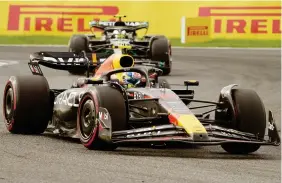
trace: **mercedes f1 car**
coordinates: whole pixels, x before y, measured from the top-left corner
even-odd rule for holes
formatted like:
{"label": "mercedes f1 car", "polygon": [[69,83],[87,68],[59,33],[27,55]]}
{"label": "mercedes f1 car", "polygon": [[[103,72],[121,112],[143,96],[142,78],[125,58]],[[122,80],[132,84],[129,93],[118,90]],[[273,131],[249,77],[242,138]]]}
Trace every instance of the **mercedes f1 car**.
{"label": "mercedes f1 car", "polygon": [[[123,22],[121,19],[122,16],[114,16],[119,18],[118,22],[104,21],[93,21],[89,22],[91,30],[97,29],[102,30],[102,37],[99,39],[97,39],[94,33],[89,35],[74,35],[70,38],[69,43],[69,52],[75,52],[77,47],[79,47],[87,52],[92,53],[103,53],[105,58],[106,58],[115,53],[120,51],[120,47],[126,48],[127,54],[131,55],[134,59],[145,60],[150,60],[158,63],[157,67],[163,70],[163,75],[168,75],[171,71],[172,64],[171,51],[171,45],[169,40],[163,35],[146,35],[139,39],[137,37],[137,30],[144,29],[148,30],[149,24],[148,22]],[[85,70],[73,69],[68,71],[73,74],[83,74]]]}
{"label": "mercedes f1 car", "polygon": [[[134,58],[129,55],[117,54],[112,55],[104,61],[92,77],[89,77],[89,68],[87,77],[81,78],[67,89],[50,89],[48,83],[41,70],[39,64],[52,68],[66,70],[73,68],[79,68],[87,62],[90,69],[91,63],[84,52],[81,56],[81,60],[76,62],[65,62],[45,61],[37,53],[31,55],[29,65],[33,75],[25,76],[13,76],[8,80],[4,92],[3,108],[6,128],[12,133],[29,134],[39,134],[47,132],[80,139],[81,143],[88,149],[107,150],[113,150],[120,146],[151,144],[156,145],[167,144],[179,144],[186,145],[190,144],[203,145],[221,145],[224,150],[230,153],[238,153],[245,154],[257,151],[261,145],[280,145],[280,138],[271,110],[267,121],[264,105],[255,91],[248,89],[241,89],[235,84],[228,85],[220,91],[219,98],[217,102],[198,100],[194,99],[194,91],[190,87],[199,85],[199,81],[184,81],[185,89],[173,89],[171,84],[160,76],[162,71],[158,68],[147,66],[135,66]],[[124,73],[137,73],[139,81],[130,86],[125,81]],[[214,107],[213,109],[200,113],[193,112],[196,108]],[[207,105],[195,106],[191,103],[204,103]],[[210,116],[214,111],[214,118]]]}

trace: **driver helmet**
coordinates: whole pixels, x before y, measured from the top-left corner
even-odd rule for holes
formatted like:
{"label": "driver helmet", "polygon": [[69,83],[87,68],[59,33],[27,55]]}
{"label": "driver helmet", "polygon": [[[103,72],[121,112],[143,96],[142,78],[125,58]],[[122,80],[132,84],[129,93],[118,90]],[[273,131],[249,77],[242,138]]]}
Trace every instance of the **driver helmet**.
{"label": "driver helmet", "polygon": [[135,85],[139,84],[141,80],[141,74],[140,74],[136,72],[129,72],[125,73],[124,79],[125,81],[126,82],[130,84]]}
{"label": "driver helmet", "polygon": [[113,39],[114,38],[118,38],[119,33],[118,30],[114,30],[112,34]]}
{"label": "driver helmet", "polygon": [[127,73],[123,73],[121,78],[120,78],[116,75],[112,75],[111,78],[112,81],[118,81],[119,83],[120,84],[126,88],[129,88],[134,87],[141,83],[142,82],[144,82],[144,78],[142,77],[140,73],[136,72],[125,72]]}
{"label": "driver helmet", "polygon": [[118,30],[114,30],[113,33],[115,35],[119,34],[119,31]]}

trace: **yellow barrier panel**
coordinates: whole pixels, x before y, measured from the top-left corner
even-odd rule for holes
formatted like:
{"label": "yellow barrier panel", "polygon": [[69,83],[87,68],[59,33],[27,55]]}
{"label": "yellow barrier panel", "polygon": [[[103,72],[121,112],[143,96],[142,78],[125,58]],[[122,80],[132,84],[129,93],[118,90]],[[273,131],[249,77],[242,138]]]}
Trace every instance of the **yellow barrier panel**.
{"label": "yellow barrier panel", "polygon": [[106,1],[93,1],[89,2],[79,1],[44,2],[16,1],[0,1],[0,14],[1,20],[0,31],[0,35],[50,35],[67,36],[76,33],[90,33],[88,22],[93,19],[108,20],[112,20],[114,14],[123,14],[127,15],[126,21],[148,21],[150,24],[148,34],[163,34],[169,37],[180,37],[181,29],[180,21],[183,16],[191,18],[196,17],[210,17],[212,21],[212,34],[213,38],[248,39],[280,39],[281,35],[281,1],[265,1],[263,2],[247,1],[229,2],[191,1],[186,2],[174,1],[168,2],[140,1],[114,2]]}
{"label": "yellow barrier panel", "polygon": [[207,7],[199,7],[199,16],[208,16],[213,18],[213,38],[217,38],[246,39],[281,39],[281,6],[279,2],[275,2],[277,6],[270,6],[272,5],[264,6],[254,6],[256,5],[249,6],[248,4],[244,6],[229,6]]}
{"label": "yellow barrier panel", "polygon": [[211,40],[211,18],[209,17],[197,17],[195,18],[186,18],[185,21],[185,38],[184,42],[205,42]]}

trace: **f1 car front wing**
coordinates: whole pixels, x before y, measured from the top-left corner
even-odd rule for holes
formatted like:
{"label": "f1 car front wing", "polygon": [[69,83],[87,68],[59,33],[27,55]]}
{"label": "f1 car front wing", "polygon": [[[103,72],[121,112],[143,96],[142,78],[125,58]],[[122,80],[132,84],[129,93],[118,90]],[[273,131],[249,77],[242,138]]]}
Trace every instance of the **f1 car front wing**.
{"label": "f1 car front wing", "polygon": [[112,137],[112,141],[117,144],[140,143],[169,142],[173,143],[174,142],[187,144],[204,145],[217,145],[225,143],[244,143],[255,144],[280,146],[280,137],[275,123],[272,116],[272,112],[269,112],[268,134],[267,137],[269,138],[259,139],[256,135],[232,129],[224,128],[217,125],[209,124],[204,124],[205,129],[208,133],[208,139],[197,135],[193,136],[189,136],[182,127],[176,126],[172,124],[166,125],[162,125],[144,128],[140,128],[129,130],[113,132]]}

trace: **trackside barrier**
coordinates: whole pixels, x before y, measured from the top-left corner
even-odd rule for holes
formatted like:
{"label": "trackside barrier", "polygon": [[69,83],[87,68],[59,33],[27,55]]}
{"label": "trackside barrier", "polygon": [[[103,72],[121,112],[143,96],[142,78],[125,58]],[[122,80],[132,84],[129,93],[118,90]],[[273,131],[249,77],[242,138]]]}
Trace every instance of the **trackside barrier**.
{"label": "trackside barrier", "polygon": [[[94,19],[112,21],[114,15],[121,14],[127,15],[126,21],[148,21],[150,25],[148,34],[163,34],[171,38],[178,38],[182,37],[182,41],[206,41],[210,39],[275,39],[277,40],[281,38],[281,1],[233,1],[219,2],[203,1],[188,1],[184,2],[176,1],[166,1],[162,2],[148,1],[125,1],[121,2],[113,1],[60,1],[37,1],[0,1],[0,15],[1,19],[0,30],[0,35],[39,35],[68,36],[77,33],[90,33],[88,22]],[[186,17],[186,27],[184,32],[181,28],[181,17]],[[95,33],[100,33],[97,29]]]}
{"label": "trackside barrier", "polygon": [[209,17],[203,17],[189,18],[183,17],[181,21],[181,41],[182,43],[191,42],[206,42],[211,40],[212,39],[211,34],[212,34],[211,23],[211,18]]}
{"label": "trackside barrier", "polygon": [[[235,7],[229,6],[220,6],[216,7],[199,7],[199,16],[194,18],[188,18],[184,16],[181,20],[181,43],[192,42],[205,42],[216,38],[233,39],[262,39],[277,40],[281,39],[281,6],[239,6]],[[194,31],[190,28],[194,26]]]}

